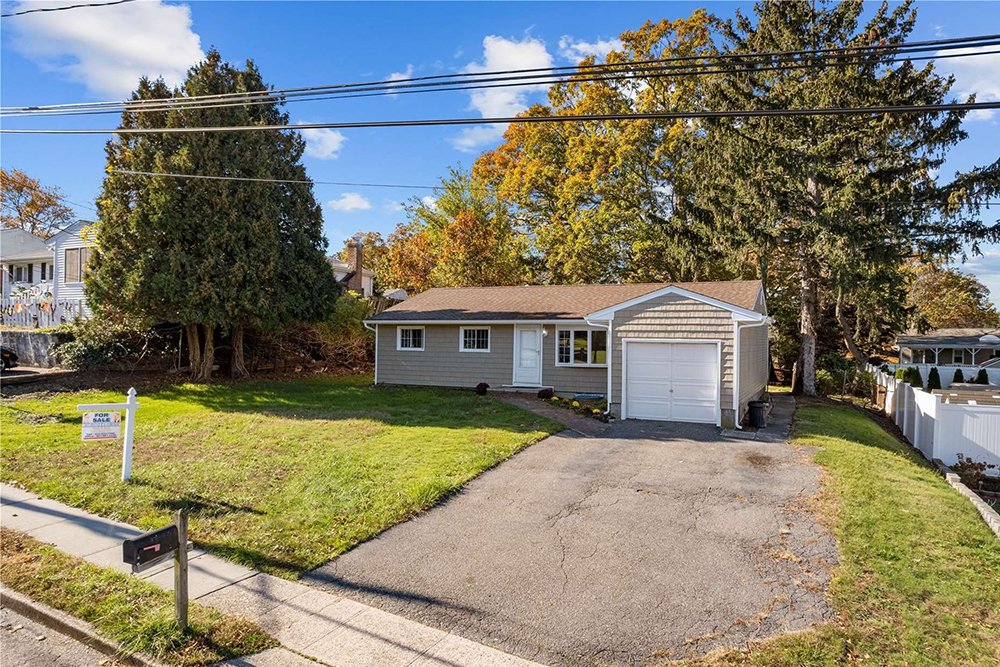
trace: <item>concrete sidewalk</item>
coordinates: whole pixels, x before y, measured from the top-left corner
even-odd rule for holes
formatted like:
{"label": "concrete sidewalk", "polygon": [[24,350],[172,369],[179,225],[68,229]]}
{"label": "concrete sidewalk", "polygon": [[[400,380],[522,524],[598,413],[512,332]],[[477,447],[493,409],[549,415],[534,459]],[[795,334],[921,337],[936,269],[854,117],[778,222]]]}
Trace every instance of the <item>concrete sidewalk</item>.
{"label": "concrete sidewalk", "polygon": [[[374,666],[386,667],[528,667],[539,665],[466,639],[309,586],[264,574],[194,550],[189,561],[189,588],[191,598],[225,612],[252,619],[288,649],[319,662],[337,667]],[[143,531],[38,496],[9,485],[0,485],[0,521],[4,527],[17,530],[98,565],[130,573],[130,568],[121,561],[123,539],[136,536]],[[228,664],[267,667],[287,664],[288,654],[270,651],[232,661]],[[138,576],[169,590],[173,583],[172,564],[167,564]],[[302,665],[314,664],[302,658]]]}

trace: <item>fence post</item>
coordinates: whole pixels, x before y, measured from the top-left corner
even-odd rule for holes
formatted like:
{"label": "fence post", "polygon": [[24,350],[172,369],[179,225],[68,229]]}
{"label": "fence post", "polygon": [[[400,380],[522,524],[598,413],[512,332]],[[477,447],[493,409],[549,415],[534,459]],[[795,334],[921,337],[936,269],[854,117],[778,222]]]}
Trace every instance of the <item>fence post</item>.
{"label": "fence post", "polygon": [[941,458],[937,452],[942,436],[942,423],[943,419],[942,410],[942,396],[939,394],[934,394],[934,402],[932,407],[933,411],[933,423],[931,445],[931,460]]}

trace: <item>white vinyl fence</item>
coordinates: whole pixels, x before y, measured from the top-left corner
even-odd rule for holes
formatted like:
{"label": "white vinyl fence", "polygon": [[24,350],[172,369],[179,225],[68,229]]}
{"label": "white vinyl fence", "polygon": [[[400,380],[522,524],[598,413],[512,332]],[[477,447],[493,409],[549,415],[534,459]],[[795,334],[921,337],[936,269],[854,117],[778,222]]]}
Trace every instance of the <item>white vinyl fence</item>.
{"label": "white vinyl fence", "polygon": [[[969,404],[967,393],[961,402],[955,402],[946,394],[932,394],[916,388],[875,368],[870,367],[876,378],[876,383],[885,390],[884,412],[899,426],[907,440],[930,460],[939,459],[948,466],[957,463],[959,454],[976,461],[1000,465],[1000,405]],[[982,392],[983,399],[990,397],[991,392]]]}
{"label": "white vinyl fence", "polygon": [[10,297],[0,300],[0,311],[3,325],[33,328],[44,328],[57,326],[61,324],[71,322],[81,316],[86,316],[84,299],[74,300],[57,300],[40,296],[31,297]]}

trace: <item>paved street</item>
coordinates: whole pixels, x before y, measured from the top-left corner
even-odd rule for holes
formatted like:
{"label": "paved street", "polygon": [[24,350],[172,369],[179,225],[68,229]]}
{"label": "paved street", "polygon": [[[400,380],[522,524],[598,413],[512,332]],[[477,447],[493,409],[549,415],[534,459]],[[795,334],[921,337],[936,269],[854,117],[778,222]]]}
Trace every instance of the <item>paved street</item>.
{"label": "paved street", "polygon": [[109,667],[121,664],[107,656],[74,640],[26,618],[7,608],[0,608],[0,663],[5,667],[93,667],[98,666]]}
{"label": "paved street", "polygon": [[710,426],[624,422],[596,437],[556,436],[534,446],[473,481],[464,491],[427,513],[391,529],[307,576],[305,581],[394,613],[539,662],[558,665],[643,664],[743,643],[748,639],[800,629],[831,616],[823,595],[836,555],[835,543],[807,510],[807,498],[818,490],[818,470],[805,453],[785,443],[725,440]]}

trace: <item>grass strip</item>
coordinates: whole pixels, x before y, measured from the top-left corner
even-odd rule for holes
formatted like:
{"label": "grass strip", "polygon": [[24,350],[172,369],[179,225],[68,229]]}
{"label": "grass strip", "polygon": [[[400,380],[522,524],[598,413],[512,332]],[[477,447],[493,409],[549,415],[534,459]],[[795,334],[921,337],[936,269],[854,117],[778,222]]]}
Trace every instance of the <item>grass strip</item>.
{"label": "grass strip", "polygon": [[0,579],[8,587],[49,606],[68,613],[93,625],[101,635],[120,644],[125,654],[142,653],[165,663],[187,667],[206,665],[258,652],[279,644],[255,624],[243,618],[225,614],[196,603],[189,605],[189,631],[181,634],[174,619],[172,594],[136,577],[91,564],[80,558],[69,555],[17,531],[2,527],[0,531]]}
{"label": "grass strip", "polygon": [[688,664],[715,665],[821,665],[994,666],[1000,663],[1000,544],[970,503],[951,488],[924,459],[856,407],[829,401],[800,401],[793,438],[795,445],[816,448],[815,460],[823,469],[823,491],[817,500],[821,520],[835,533],[841,558],[828,594],[838,619],[805,632],[780,636],[739,651],[718,651]]}
{"label": "grass strip", "polygon": [[115,441],[81,442],[79,403],[122,401],[122,392],[93,391],[41,394],[2,401],[0,424],[3,433],[0,478],[46,497],[148,530],[170,522],[177,508],[189,509],[191,538],[199,547],[246,566],[290,579],[318,566],[393,525],[410,518],[463,486],[466,482],[529,445],[563,428],[559,423],[468,390],[374,387],[369,377],[356,376],[169,386],[140,392],[131,484],[120,483],[121,443]]}

